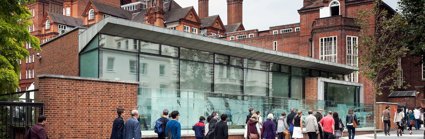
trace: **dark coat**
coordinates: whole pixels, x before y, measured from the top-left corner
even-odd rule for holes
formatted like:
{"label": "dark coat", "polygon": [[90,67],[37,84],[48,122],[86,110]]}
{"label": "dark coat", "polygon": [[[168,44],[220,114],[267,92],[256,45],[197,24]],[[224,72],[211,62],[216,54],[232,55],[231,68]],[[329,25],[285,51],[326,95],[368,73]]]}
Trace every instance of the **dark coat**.
{"label": "dark coat", "polygon": [[128,119],[125,125],[125,132],[124,137],[125,135],[124,139],[140,139],[141,137],[141,131],[140,124],[138,120],[134,118],[129,118],[131,119]]}
{"label": "dark coat", "polygon": [[30,135],[29,135],[31,139],[48,139],[47,134],[45,130],[43,125],[41,124],[36,124],[31,128],[30,129]]}
{"label": "dark coat", "polygon": [[262,132],[262,139],[275,139],[276,131],[276,126],[274,122],[270,119],[267,120],[267,121],[263,123]]}
{"label": "dark coat", "polygon": [[192,131],[193,129],[195,133],[195,137],[199,138],[203,138],[205,135],[205,126],[204,122],[199,122],[195,124],[192,128]]}
{"label": "dark coat", "polygon": [[208,132],[206,136],[206,139],[214,139],[215,130],[216,126],[218,120],[215,118],[213,118],[209,121]]}
{"label": "dark coat", "polygon": [[227,122],[223,121],[219,122],[216,125],[215,131],[214,134],[215,139],[228,139],[228,129]]}
{"label": "dark coat", "polygon": [[114,120],[112,129],[111,136],[110,138],[113,139],[123,139],[124,137],[124,122],[123,118],[119,116],[120,117],[118,117]]}
{"label": "dark coat", "polygon": [[295,112],[291,112],[287,117],[287,124],[289,125],[293,125],[293,121],[296,115],[296,113]]}

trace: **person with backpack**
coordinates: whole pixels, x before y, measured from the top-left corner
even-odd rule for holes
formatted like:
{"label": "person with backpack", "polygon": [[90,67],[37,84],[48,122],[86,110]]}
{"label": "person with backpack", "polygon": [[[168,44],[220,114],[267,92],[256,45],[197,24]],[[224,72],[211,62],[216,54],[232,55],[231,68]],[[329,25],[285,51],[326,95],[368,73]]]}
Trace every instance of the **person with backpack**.
{"label": "person with backpack", "polygon": [[205,118],[206,117],[202,116],[199,118],[199,122],[195,124],[192,128],[193,131],[194,129],[196,139],[204,139],[205,135]]}
{"label": "person with backpack", "polygon": [[168,115],[169,111],[166,109],[164,109],[162,113],[162,116],[158,119],[157,119],[155,123],[154,132],[158,134],[158,139],[165,139],[166,137],[165,131],[166,125],[169,120],[168,119]]}
{"label": "person with backpack", "polygon": [[171,118],[172,119],[168,121],[166,125],[165,131],[167,138],[168,139],[180,139],[181,137],[181,124],[178,122],[180,115],[178,111],[174,111],[170,113]]}
{"label": "person with backpack", "polygon": [[335,126],[334,124],[335,130],[334,128],[335,132],[335,139],[339,139],[343,136],[342,135],[344,129],[344,125],[340,118],[339,119],[339,114],[336,112],[334,112],[333,115],[334,122]]}
{"label": "person with backpack", "polygon": [[358,120],[355,114],[354,115],[354,111],[355,110],[351,109],[348,111],[348,115],[346,117],[346,124],[349,136],[348,134],[348,138],[350,139],[354,139],[355,137],[355,128],[357,128],[359,124]]}
{"label": "person with backpack", "polygon": [[227,121],[228,117],[227,114],[222,114],[220,117],[221,121],[216,124],[215,132],[214,133],[214,138],[217,139],[228,139],[228,128]]}
{"label": "person with backpack", "polygon": [[48,139],[47,133],[46,132],[44,128],[45,124],[47,123],[46,118],[44,115],[42,115],[38,117],[38,123],[31,127],[27,132],[25,136],[25,139]]}
{"label": "person with backpack", "polygon": [[122,107],[118,107],[117,109],[117,113],[118,117],[113,121],[112,131],[111,133],[111,137],[109,138],[114,139],[123,139],[124,137],[124,121],[122,117],[123,112],[124,114],[124,109]]}

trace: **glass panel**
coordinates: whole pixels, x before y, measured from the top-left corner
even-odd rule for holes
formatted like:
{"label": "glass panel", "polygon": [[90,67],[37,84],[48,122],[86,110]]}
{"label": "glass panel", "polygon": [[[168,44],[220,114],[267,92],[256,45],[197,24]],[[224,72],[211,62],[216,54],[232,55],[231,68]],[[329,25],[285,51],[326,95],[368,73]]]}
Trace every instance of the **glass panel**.
{"label": "glass panel", "polygon": [[196,61],[212,63],[213,61],[213,54],[210,54],[212,53],[196,50],[188,49],[184,48],[180,48],[180,54],[181,59],[191,60]]}
{"label": "glass panel", "polygon": [[242,90],[243,82],[243,78],[242,73],[243,75],[243,69],[241,68],[234,67],[222,65],[215,65],[214,74],[214,84],[215,82],[214,88],[214,92],[217,93],[226,93],[237,94],[241,94]]}
{"label": "glass panel", "polygon": [[179,64],[178,60],[170,58],[166,58],[162,57],[145,55],[140,55],[140,86],[146,89],[143,91],[149,91],[149,92],[153,89],[157,89],[161,88],[161,92],[165,94],[169,93],[173,93],[177,92],[178,84],[178,71]]}
{"label": "glass panel", "polygon": [[137,67],[137,62],[135,63],[133,62],[137,61],[137,54],[125,52],[108,50],[102,50],[101,53],[101,61],[102,61],[100,66],[101,70],[100,77],[102,79],[119,80],[128,81],[137,81],[137,77],[136,73],[131,71],[134,71],[134,67]]}
{"label": "glass panel", "polygon": [[174,57],[178,57],[178,49],[179,48],[166,45],[161,45],[161,55],[169,56]]}
{"label": "glass panel", "polygon": [[[99,38],[99,46],[104,48],[117,49],[127,51],[132,51],[136,52],[138,51],[137,48],[133,47],[135,44],[133,43],[135,43],[134,39],[130,39],[121,37],[117,37],[108,35],[101,34]],[[131,45],[132,47],[130,47]],[[137,44],[137,41],[136,42]]]}
{"label": "glass panel", "polygon": [[180,72],[181,85],[181,89],[184,90],[188,90],[207,91],[211,91],[212,81],[212,64],[202,63],[189,61],[181,60],[181,64],[180,68],[181,74]]}
{"label": "glass panel", "polygon": [[291,73],[292,75],[301,76],[303,75],[303,70],[300,68],[295,67],[291,67]]}
{"label": "glass panel", "polygon": [[277,72],[272,72],[271,75],[271,89],[272,95],[270,96],[277,97],[289,97],[289,76],[290,78],[289,74],[285,73]]}
{"label": "glass panel", "polygon": [[215,63],[223,64],[227,64],[225,65],[229,64],[229,56],[221,55],[216,54],[215,57]]}
{"label": "glass panel", "polygon": [[[337,106],[339,104],[347,104],[354,105],[358,102],[356,102],[359,91],[356,86],[351,86],[338,84],[330,83],[325,83],[325,92],[326,96],[325,100],[329,103],[326,103],[326,106],[331,107]],[[345,93],[340,93],[343,92]]]}
{"label": "glass panel", "polygon": [[285,65],[281,65],[281,72],[288,73],[290,73],[290,67]]}
{"label": "glass panel", "polygon": [[87,48],[83,48],[85,49],[80,53],[83,53],[94,49],[98,48],[99,44],[99,38],[100,40],[102,35],[98,35],[100,36],[94,37],[94,39],[85,47]]}
{"label": "glass panel", "polygon": [[268,87],[268,72],[262,71],[257,70],[245,69],[245,74],[246,78],[245,85],[245,95],[265,96],[266,96],[267,91]]}
{"label": "glass panel", "polygon": [[99,69],[98,62],[98,57],[99,53],[98,50],[94,50],[96,51],[93,51],[81,54],[80,57],[80,76],[83,77],[91,77],[98,78],[98,67]]}
{"label": "glass panel", "polygon": [[270,63],[271,69],[270,67],[271,70],[269,71],[278,72],[280,71],[280,64]]}
{"label": "glass panel", "polygon": [[140,45],[139,44],[140,48],[140,52],[149,53],[155,54],[159,54],[159,44],[151,43],[149,42],[139,41]]}
{"label": "glass panel", "polygon": [[267,62],[266,62],[254,60],[247,60],[247,68],[256,69],[262,70],[266,70],[266,72],[269,68],[268,64],[269,65]]}
{"label": "glass panel", "polygon": [[303,95],[303,87],[304,89],[303,77],[299,76],[292,76],[291,79],[291,98],[296,99],[302,99]]}
{"label": "glass panel", "polygon": [[243,65],[243,59],[241,58],[234,57],[230,57],[230,64],[235,66],[239,66],[242,67]]}

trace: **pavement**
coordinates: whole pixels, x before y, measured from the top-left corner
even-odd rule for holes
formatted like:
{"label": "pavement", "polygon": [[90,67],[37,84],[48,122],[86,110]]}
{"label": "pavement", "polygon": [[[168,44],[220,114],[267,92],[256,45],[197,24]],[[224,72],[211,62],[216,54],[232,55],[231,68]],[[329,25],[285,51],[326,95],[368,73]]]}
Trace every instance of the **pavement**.
{"label": "pavement", "polygon": [[[383,132],[378,132],[377,137],[377,139],[425,139],[424,134],[425,128],[421,128],[420,130],[413,130],[412,135],[408,134],[410,132],[407,130],[405,130],[403,135],[399,137],[397,137],[396,130],[394,130],[390,132],[390,136],[385,136]],[[362,135],[357,135],[356,134],[355,139],[374,139],[374,134],[366,134]],[[348,137],[344,137],[340,139],[348,139]]]}

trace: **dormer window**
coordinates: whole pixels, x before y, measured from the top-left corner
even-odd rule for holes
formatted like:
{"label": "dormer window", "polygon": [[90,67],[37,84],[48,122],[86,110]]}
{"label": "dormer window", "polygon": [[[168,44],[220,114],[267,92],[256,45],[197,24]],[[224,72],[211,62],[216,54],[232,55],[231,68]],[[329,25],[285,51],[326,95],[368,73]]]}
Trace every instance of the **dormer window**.
{"label": "dormer window", "polygon": [[50,21],[48,20],[46,20],[45,25],[45,29],[48,29],[46,30],[50,29]]}
{"label": "dormer window", "polygon": [[340,14],[340,3],[336,0],[335,0],[331,2],[329,7],[330,7],[331,16],[339,16]]}
{"label": "dormer window", "polygon": [[94,9],[90,9],[88,13],[88,20],[93,20],[95,16]]}

